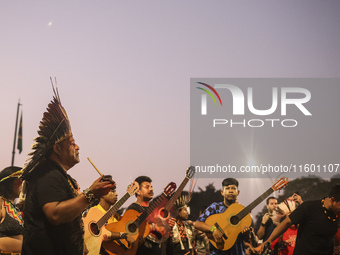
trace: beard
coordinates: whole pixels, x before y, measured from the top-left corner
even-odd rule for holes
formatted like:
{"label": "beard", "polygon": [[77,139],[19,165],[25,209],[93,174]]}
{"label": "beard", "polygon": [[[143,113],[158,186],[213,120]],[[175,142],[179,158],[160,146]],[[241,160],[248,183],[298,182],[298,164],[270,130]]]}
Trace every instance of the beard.
{"label": "beard", "polygon": [[153,196],[153,191],[152,193],[148,193],[148,196],[144,197],[143,201],[144,199],[144,201],[148,201],[152,200]]}

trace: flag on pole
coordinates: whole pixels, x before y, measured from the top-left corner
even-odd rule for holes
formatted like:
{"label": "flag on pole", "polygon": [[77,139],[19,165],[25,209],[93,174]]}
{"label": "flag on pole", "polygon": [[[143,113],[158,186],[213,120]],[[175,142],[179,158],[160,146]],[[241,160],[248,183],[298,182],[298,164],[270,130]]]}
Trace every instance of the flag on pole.
{"label": "flag on pole", "polygon": [[19,123],[18,137],[17,148],[19,151],[19,155],[22,151],[22,111],[21,113],[20,124]]}

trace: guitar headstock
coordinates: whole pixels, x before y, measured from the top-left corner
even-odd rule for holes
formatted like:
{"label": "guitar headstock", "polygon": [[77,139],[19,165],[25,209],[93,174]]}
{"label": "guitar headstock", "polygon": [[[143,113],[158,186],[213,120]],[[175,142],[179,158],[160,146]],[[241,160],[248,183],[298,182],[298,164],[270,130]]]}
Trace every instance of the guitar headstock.
{"label": "guitar headstock", "polygon": [[187,168],[186,175],[186,177],[190,179],[194,176],[195,172],[195,167],[193,166],[189,166],[191,167]]}
{"label": "guitar headstock", "polygon": [[128,185],[127,192],[131,196],[135,194],[139,188],[139,186],[138,182],[135,181],[133,182],[132,183]]}
{"label": "guitar headstock", "polygon": [[287,185],[289,181],[287,177],[283,177],[281,178],[274,183],[272,187],[273,190],[276,191],[281,189]]}
{"label": "guitar headstock", "polygon": [[164,189],[164,192],[163,192],[166,196],[170,196],[176,189],[176,184],[174,182],[170,182]]}

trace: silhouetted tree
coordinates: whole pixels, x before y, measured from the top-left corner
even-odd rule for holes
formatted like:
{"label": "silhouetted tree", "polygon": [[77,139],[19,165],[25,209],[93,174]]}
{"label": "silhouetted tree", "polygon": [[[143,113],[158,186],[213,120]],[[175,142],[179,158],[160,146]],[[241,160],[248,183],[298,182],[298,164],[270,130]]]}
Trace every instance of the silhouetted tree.
{"label": "silhouetted tree", "polygon": [[212,183],[209,183],[205,188],[205,190],[199,187],[199,192],[193,192],[191,200],[189,204],[190,208],[190,219],[193,220],[197,220],[197,219],[202,211],[203,212],[207,206],[214,202],[219,202],[223,201],[223,198],[220,193],[220,190],[216,190],[216,189]]}

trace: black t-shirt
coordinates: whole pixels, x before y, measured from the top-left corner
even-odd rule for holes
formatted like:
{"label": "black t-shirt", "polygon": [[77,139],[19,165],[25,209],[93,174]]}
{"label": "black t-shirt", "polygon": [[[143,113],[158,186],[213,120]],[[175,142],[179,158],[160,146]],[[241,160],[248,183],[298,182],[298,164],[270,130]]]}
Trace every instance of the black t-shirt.
{"label": "black t-shirt", "polygon": [[[334,237],[337,232],[338,228],[338,224],[339,218],[335,221],[331,220],[336,217],[334,214],[328,211],[328,215],[324,211],[324,209],[320,200],[313,201],[308,201],[303,203],[289,215],[289,217],[294,225],[298,225],[298,230],[295,248],[294,251],[294,255],[306,255],[304,254],[313,255],[332,255],[334,248]],[[333,216],[330,220],[328,216]]]}
{"label": "black t-shirt", "polygon": [[[271,218],[269,218],[265,225],[265,234],[263,238],[263,242],[267,240],[275,228],[276,226],[273,222]],[[263,216],[262,216],[257,219],[257,220],[255,228],[255,232],[256,234],[260,227],[262,222]]]}
{"label": "black t-shirt", "polygon": [[36,168],[32,173],[27,180],[28,181],[24,215],[25,216],[24,223],[24,238],[23,242],[22,255],[37,255],[41,254],[58,255],[83,255],[83,227],[81,215],[72,221],[59,225],[52,225],[43,212],[42,207],[46,204],[52,202],[60,202],[74,198],[76,195],[71,185],[76,185],[71,177],[67,175],[65,171],[57,164],[52,161],[46,161]]}

